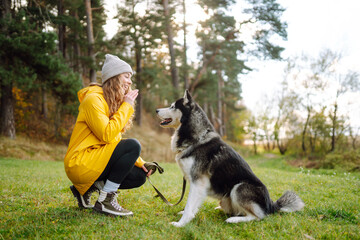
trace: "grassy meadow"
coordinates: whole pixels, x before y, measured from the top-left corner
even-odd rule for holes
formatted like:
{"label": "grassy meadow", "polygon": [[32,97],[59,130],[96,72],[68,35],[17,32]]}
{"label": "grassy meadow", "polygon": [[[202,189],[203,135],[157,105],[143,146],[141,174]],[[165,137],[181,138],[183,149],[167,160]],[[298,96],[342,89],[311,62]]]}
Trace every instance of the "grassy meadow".
{"label": "grassy meadow", "polygon": [[[120,191],[119,196],[120,205],[135,212],[133,217],[122,218],[111,217],[95,213],[91,210],[83,210],[78,208],[76,202],[69,189],[71,182],[67,179],[62,162],[58,161],[41,161],[0,158],[0,239],[360,239],[360,174],[337,171],[309,170],[287,166],[283,159],[277,157],[268,159],[258,157],[247,159],[254,171],[268,187],[271,196],[274,201],[281,196],[284,191],[289,189],[296,191],[306,204],[304,211],[293,213],[279,213],[269,216],[261,221],[233,224],[228,224],[224,221],[228,216],[219,210],[214,209],[219,203],[209,197],[204,203],[194,220],[183,228],[176,228],[169,224],[172,221],[177,221],[181,218],[177,213],[185,207],[186,199],[179,205],[174,207],[167,206],[158,198],[154,198],[155,192],[148,183],[137,189]],[[167,196],[170,201],[175,202],[180,197],[182,178],[180,170],[175,163],[161,163],[166,172],[161,175],[157,173],[152,176],[152,182]]]}

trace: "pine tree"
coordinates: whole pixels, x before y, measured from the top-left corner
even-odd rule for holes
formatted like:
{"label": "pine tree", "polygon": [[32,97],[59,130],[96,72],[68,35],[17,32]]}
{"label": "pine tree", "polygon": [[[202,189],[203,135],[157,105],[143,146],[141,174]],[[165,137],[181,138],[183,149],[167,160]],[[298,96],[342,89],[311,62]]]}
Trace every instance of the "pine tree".
{"label": "pine tree", "polygon": [[120,26],[117,34],[112,41],[117,45],[118,55],[123,58],[127,58],[131,60],[131,62],[135,62],[135,68],[136,72],[135,79],[136,86],[139,90],[139,94],[137,98],[136,111],[136,116],[135,120],[138,125],[141,125],[142,117],[141,113],[143,106],[143,95],[145,86],[144,77],[144,61],[149,54],[151,52],[159,46],[163,39],[164,31],[162,24],[158,24],[163,22],[163,17],[158,5],[150,2],[148,7],[145,11],[144,15],[141,15],[135,11],[136,5],[142,1],[130,0],[126,0],[125,6],[118,9],[119,13],[117,17],[119,20]]}
{"label": "pine tree", "polygon": [[[202,101],[212,101],[206,103],[209,109],[215,108],[217,112],[214,124],[221,135],[226,134],[227,111],[231,111],[236,110],[235,104],[239,100],[241,91],[241,86],[238,80],[238,76],[251,70],[246,64],[245,60],[247,56],[252,55],[259,57],[275,59],[280,59],[280,53],[284,49],[269,42],[270,35],[277,34],[286,39],[286,24],[281,22],[279,19],[283,10],[274,0],[248,0],[252,8],[242,10],[248,14],[249,18],[239,23],[230,14],[229,10],[235,1],[231,0],[216,1],[214,0],[200,0],[199,4],[209,16],[207,20],[200,22],[201,26],[196,33],[201,50],[200,54],[202,65],[198,68],[196,76],[190,84],[190,91],[197,95],[205,97]],[[256,24],[258,31],[254,33],[252,42],[246,42],[242,40],[242,33],[239,27],[250,24]],[[204,85],[215,84],[209,88],[214,90],[204,92]],[[248,52],[246,49],[252,49]],[[213,99],[217,99],[216,103]]]}
{"label": "pine tree", "polygon": [[15,127],[14,112],[13,101],[12,88],[13,84],[11,79],[12,75],[11,63],[8,59],[3,52],[4,48],[7,47],[5,44],[1,44],[8,39],[11,32],[11,28],[8,23],[12,22],[11,4],[11,0],[2,0],[0,8],[0,17],[1,29],[2,33],[0,36],[0,57],[2,64],[0,67],[1,106],[0,107],[0,134],[11,138],[15,138],[16,134]]}
{"label": "pine tree", "polygon": [[[38,91],[38,89],[47,89],[61,100],[65,104],[69,102],[73,102],[76,98],[76,92],[80,86],[80,79],[72,73],[68,66],[64,62],[62,56],[57,54],[58,51],[56,45],[57,34],[43,31],[44,22],[42,22],[45,16],[37,15],[30,6],[28,7],[21,7],[13,9],[12,19],[1,19],[1,26],[6,30],[5,34],[0,35],[0,56],[2,64],[0,65],[1,93],[2,97],[1,108],[6,114],[1,114],[1,122],[8,124],[3,126],[11,126],[11,131],[3,127],[1,134],[14,138],[15,132],[14,111],[11,109],[13,105],[7,103],[14,103],[14,99],[12,95],[12,88],[16,86],[26,91]],[[43,8],[41,12],[47,11]],[[7,99],[2,99],[5,95]]]}
{"label": "pine tree", "polygon": [[164,9],[164,18],[166,30],[167,39],[170,57],[171,64],[170,65],[171,75],[173,87],[174,88],[175,98],[179,97],[178,96],[177,92],[179,89],[179,82],[178,69],[176,65],[176,59],[174,45],[173,34],[174,36],[173,30],[172,23],[171,19],[172,15],[171,7],[169,5],[169,1],[167,0],[162,0],[162,4]]}

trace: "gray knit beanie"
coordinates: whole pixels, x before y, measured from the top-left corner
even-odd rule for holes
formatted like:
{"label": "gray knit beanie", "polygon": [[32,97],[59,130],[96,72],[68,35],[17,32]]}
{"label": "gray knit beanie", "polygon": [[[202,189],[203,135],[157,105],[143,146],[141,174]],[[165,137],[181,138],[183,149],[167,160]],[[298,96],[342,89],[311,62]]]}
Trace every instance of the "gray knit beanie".
{"label": "gray knit beanie", "polygon": [[103,85],[109,78],[113,77],[122,73],[131,72],[129,73],[133,74],[133,71],[130,65],[124,61],[120,59],[116,56],[110,54],[106,54],[105,56],[106,58],[102,68],[102,81]]}

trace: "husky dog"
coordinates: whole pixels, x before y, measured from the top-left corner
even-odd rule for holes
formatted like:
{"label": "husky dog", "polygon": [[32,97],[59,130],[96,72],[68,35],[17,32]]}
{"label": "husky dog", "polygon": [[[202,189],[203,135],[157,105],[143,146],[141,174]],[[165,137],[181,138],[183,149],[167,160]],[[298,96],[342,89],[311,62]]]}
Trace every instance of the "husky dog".
{"label": "husky dog", "polygon": [[180,212],[182,216],[179,222],[172,222],[173,226],[181,227],[191,221],[195,216],[204,199],[208,196],[210,196],[220,200],[220,207],[225,213],[232,216],[225,221],[229,223],[245,222],[255,220],[259,220],[270,214],[274,213],[278,211],[291,212],[301,210],[304,206],[303,201],[293,192],[287,191],[274,203],[270,198],[267,188],[255,175],[249,166],[241,156],[221,139],[208,119],[205,113],[186,90],[184,97],[179,99],[169,107],[155,110],[161,119],[161,126],[175,129],[171,143],[171,148],[176,154],[176,161],[180,167],[186,180],[190,183],[190,188],[187,202],[184,211]]}

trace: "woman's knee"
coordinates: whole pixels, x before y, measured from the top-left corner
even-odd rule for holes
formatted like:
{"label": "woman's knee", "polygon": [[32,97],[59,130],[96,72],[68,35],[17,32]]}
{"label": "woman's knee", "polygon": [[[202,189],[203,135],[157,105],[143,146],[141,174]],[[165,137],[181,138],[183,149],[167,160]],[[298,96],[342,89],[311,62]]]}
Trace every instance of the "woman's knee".
{"label": "woman's knee", "polygon": [[137,183],[137,187],[139,187],[143,185],[144,183],[145,185],[146,179],[146,174],[143,176],[138,178]]}
{"label": "woman's knee", "polygon": [[141,150],[141,146],[140,142],[136,139],[129,138],[131,139],[125,139],[121,141],[125,141],[126,147],[132,151],[133,152],[139,153],[137,154],[140,155]]}
{"label": "woman's knee", "polygon": [[146,174],[141,168],[133,167],[133,168],[123,181],[120,186],[121,189],[130,189],[139,187],[143,185],[146,181]]}

